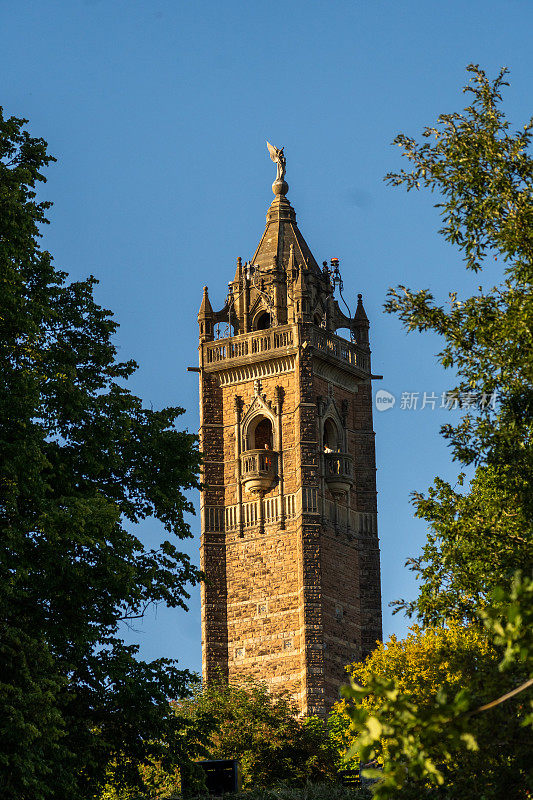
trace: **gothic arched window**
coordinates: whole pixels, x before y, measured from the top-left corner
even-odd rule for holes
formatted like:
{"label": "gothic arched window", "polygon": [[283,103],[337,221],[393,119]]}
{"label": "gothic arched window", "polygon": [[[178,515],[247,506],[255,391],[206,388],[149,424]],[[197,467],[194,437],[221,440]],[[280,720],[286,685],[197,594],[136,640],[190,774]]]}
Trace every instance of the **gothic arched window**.
{"label": "gothic arched window", "polygon": [[253,418],[248,425],[244,433],[243,442],[243,450],[254,450],[273,449],[274,441],[274,435],[273,422],[267,416],[259,415]]}
{"label": "gothic arched window", "polygon": [[325,450],[333,451],[334,452],[339,450],[340,444],[340,439],[338,429],[336,424],[330,417],[324,422],[323,437],[323,445]]}
{"label": "gothic arched window", "polygon": [[271,421],[267,418],[263,416],[255,426],[252,434],[253,440],[253,444],[252,449],[273,449],[273,430]]}
{"label": "gothic arched window", "polygon": [[271,327],[271,315],[265,311],[258,316],[255,321],[255,330],[263,330],[267,329]]}

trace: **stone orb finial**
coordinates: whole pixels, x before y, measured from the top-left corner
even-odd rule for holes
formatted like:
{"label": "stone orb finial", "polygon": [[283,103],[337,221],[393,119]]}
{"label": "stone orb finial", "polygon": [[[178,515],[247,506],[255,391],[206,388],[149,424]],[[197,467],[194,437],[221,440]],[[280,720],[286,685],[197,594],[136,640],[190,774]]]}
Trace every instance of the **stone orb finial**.
{"label": "stone orb finial", "polygon": [[272,190],[275,195],[280,196],[284,196],[287,194],[289,187],[285,180],[275,180],[272,186]]}

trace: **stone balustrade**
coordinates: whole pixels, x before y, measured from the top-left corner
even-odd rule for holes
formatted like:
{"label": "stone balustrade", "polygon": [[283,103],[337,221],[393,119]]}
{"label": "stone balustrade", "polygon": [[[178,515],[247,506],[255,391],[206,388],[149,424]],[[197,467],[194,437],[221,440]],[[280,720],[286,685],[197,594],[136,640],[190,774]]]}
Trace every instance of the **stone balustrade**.
{"label": "stone balustrade", "polygon": [[358,345],[332,333],[313,326],[280,325],[272,328],[226,338],[204,344],[204,366],[209,367],[225,366],[228,362],[237,363],[261,356],[279,355],[305,342],[314,347],[317,351],[328,355],[345,365],[368,371],[370,367],[369,353]]}
{"label": "stone balustrade", "polygon": [[343,493],[349,490],[354,483],[353,474],[353,457],[347,453],[331,452],[333,453],[324,453],[325,469],[325,477],[328,487],[333,494]]}
{"label": "stone balustrade", "polygon": [[204,352],[206,366],[246,358],[276,351],[282,351],[294,345],[293,325],[285,325],[268,329],[240,335],[206,344]]}
{"label": "stone balustrade", "polygon": [[277,475],[278,459],[278,453],[271,450],[262,449],[244,451],[241,455],[241,479],[244,487],[247,492],[252,493],[265,492],[272,488]]}
{"label": "stone balustrade", "polygon": [[338,336],[325,330],[313,327],[310,332],[310,344],[318,350],[327,354],[351,366],[365,370],[369,370],[369,356],[361,347]]}

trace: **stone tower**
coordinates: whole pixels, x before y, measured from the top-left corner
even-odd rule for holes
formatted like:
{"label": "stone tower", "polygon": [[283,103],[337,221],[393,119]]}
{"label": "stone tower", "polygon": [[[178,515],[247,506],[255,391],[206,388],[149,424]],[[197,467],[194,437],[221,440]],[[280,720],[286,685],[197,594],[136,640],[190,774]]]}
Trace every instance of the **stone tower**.
{"label": "stone tower", "polygon": [[[272,689],[289,689],[303,714],[324,714],[338,697],[338,687],[345,679],[344,665],[364,657],[381,636],[380,566],[377,532],[374,435],[372,424],[371,368],[367,318],[360,295],[354,317],[345,316],[334,296],[341,282],[337,258],[319,267],[297,226],[296,214],[286,197],[288,186],[278,165],[278,178],[272,186],[275,196],[268,211],[266,229],[250,262],[238,260],[223,309],[213,312],[206,286],[198,317],[200,332],[200,446],[204,456],[201,508],[201,566],[207,578],[202,588],[202,637],[204,681],[219,673],[233,681],[249,676],[268,682]],[[347,339],[336,334],[337,329],[347,329]]]}

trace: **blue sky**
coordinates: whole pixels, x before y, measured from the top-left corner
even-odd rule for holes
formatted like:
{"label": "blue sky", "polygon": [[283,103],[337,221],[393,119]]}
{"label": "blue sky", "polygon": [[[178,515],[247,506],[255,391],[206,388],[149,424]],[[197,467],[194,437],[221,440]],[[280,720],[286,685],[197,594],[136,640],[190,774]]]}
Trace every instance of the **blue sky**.
{"label": "blue sky", "polygon": [[[496,270],[473,278],[465,273],[459,255],[438,237],[439,219],[430,194],[408,194],[384,186],[383,175],[400,164],[399,152],[389,144],[399,130],[415,136],[440,113],[462,109],[466,64],[476,61],[493,77],[502,65],[511,68],[511,86],[505,91],[505,108],[514,126],[523,125],[531,111],[533,3],[529,0],[449,0],[445,3],[428,0],[314,0],[287,2],[171,2],[167,0],[20,0],[0,3],[0,101],[6,113],[29,118],[31,132],[46,139],[59,162],[51,167],[44,195],[54,202],[44,240],[57,265],[77,279],[92,273],[98,278],[97,299],[114,312],[121,326],[117,338],[121,359],[135,358],[141,366],[130,387],[152,406],[181,405],[187,409],[182,425],[197,431],[197,377],[185,368],[197,363],[197,311],[205,282],[214,306],[221,306],[237,257],[250,258],[263,230],[275,171],[265,148],[265,139],[285,148],[290,199],[297,212],[299,226],[318,261],[339,257],[348,301],[361,291],[370,320],[374,372],[385,376],[378,385],[399,397],[394,409],[375,414],[385,636],[406,631],[406,620],[390,614],[389,601],[414,595],[417,586],[403,564],[424,542],[424,525],[412,518],[408,493],[428,487],[436,474],[452,479],[457,473],[437,429],[453,412],[400,408],[401,392],[440,393],[454,383],[434,362],[440,343],[427,335],[406,335],[397,320],[381,312],[388,286],[404,283],[412,288],[430,287],[441,300],[453,289],[463,295],[499,279]],[[200,670],[199,591],[194,590],[189,613],[158,608],[126,636],[140,644],[144,658],[174,657],[191,669]],[[160,534],[157,524],[144,523],[140,535],[150,543]],[[197,561],[198,535],[185,546]]]}

